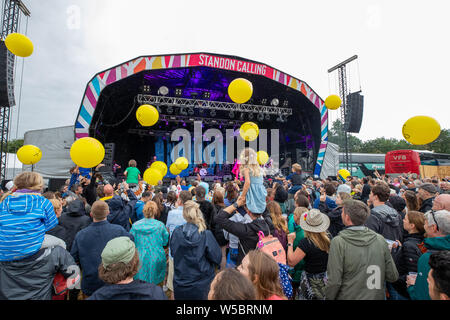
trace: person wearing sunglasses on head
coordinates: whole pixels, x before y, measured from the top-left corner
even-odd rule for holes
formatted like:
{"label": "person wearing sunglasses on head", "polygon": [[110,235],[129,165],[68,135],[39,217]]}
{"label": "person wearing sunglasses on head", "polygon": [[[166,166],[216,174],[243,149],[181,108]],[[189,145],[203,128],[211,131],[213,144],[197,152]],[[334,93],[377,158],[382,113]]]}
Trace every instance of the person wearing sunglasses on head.
{"label": "person wearing sunglasses on head", "polygon": [[446,210],[441,210],[437,211],[431,210],[425,214],[425,221],[424,228],[426,233],[423,247],[422,248],[424,254],[419,258],[417,268],[417,275],[408,275],[407,280],[408,292],[412,300],[430,300],[428,284],[427,279],[430,268],[428,263],[431,254],[443,250],[450,250],[450,211]]}

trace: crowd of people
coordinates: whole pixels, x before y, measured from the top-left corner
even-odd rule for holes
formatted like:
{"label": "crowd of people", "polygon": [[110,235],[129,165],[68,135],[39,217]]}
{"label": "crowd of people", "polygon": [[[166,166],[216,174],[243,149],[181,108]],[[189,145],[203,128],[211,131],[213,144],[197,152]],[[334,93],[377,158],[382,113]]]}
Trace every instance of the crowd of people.
{"label": "crowd of people", "polygon": [[166,300],[414,300],[449,300],[450,293],[450,180],[406,174],[396,177],[381,175],[359,179],[351,176],[344,181],[337,178],[320,179],[304,175],[299,164],[292,164],[292,173],[286,176],[266,176],[254,150],[247,148],[241,152],[239,174],[234,181],[207,183],[198,175],[195,181],[187,181],[178,177],[166,186],[161,180],[157,186],[146,185],[135,162],[131,159],[122,181],[106,181],[99,171],[102,165],[91,170],[75,167],[70,170],[71,178],[58,190],[45,190],[42,176],[35,172],[23,172],[6,185],[0,200],[0,299],[68,300]]}

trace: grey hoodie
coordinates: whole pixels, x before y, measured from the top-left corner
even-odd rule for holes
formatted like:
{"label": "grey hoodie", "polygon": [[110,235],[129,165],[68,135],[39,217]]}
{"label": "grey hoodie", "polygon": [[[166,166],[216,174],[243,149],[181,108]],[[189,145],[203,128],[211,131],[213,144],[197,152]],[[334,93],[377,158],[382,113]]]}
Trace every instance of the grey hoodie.
{"label": "grey hoodie", "polygon": [[403,226],[402,222],[402,218],[395,209],[385,204],[378,206],[373,208],[370,215],[365,224],[368,228],[380,234],[385,238],[393,241],[398,240],[402,241]]}
{"label": "grey hoodie", "polygon": [[385,281],[392,282],[396,281],[398,277],[398,273],[394,262],[391,255],[386,241],[382,236],[363,226],[352,226],[341,231],[336,237],[332,239],[330,248],[327,268],[328,282],[326,288],[326,299],[331,300],[383,300],[385,297]]}

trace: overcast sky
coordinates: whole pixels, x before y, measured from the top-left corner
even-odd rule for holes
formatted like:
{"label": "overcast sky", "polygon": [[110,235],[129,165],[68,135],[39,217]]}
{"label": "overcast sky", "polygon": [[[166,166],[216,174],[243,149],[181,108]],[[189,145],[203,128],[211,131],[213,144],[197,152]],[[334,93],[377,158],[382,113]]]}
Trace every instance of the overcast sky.
{"label": "overcast sky", "polygon": [[[349,66],[350,91],[357,91],[361,88],[364,98],[364,114],[361,132],[355,136],[365,140],[381,136],[402,138],[402,125],[408,118],[418,115],[428,115],[438,120],[443,128],[450,128],[450,103],[448,98],[450,67],[449,20],[450,0],[415,1],[313,0],[244,1],[226,0],[179,1],[127,0],[23,0],[32,13],[28,23],[28,34],[35,46],[34,54],[25,60],[21,100],[19,86],[23,58],[17,60],[16,102],[21,101],[18,132],[16,136],[17,105],[14,109],[11,138],[22,137],[26,131],[74,124],[86,84],[98,72],[141,55],[205,52],[234,55],[264,63],[305,81],[324,99],[330,94],[339,92],[336,74],[328,75],[327,69],[356,54],[360,58]],[[331,121],[338,117],[339,111],[330,111]],[[25,33],[25,18],[21,24],[20,32]]]}

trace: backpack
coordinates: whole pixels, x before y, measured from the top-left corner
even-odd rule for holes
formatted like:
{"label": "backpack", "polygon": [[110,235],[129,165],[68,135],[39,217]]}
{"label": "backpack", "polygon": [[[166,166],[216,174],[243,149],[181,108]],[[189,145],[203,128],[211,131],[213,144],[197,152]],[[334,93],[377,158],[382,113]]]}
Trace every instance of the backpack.
{"label": "backpack", "polygon": [[271,235],[265,237],[263,232],[259,230],[258,234],[259,240],[257,245],[257,249],[258,249],[272,257],[276,262],[286,265],[286,253],[279,240],[275,237]]}

